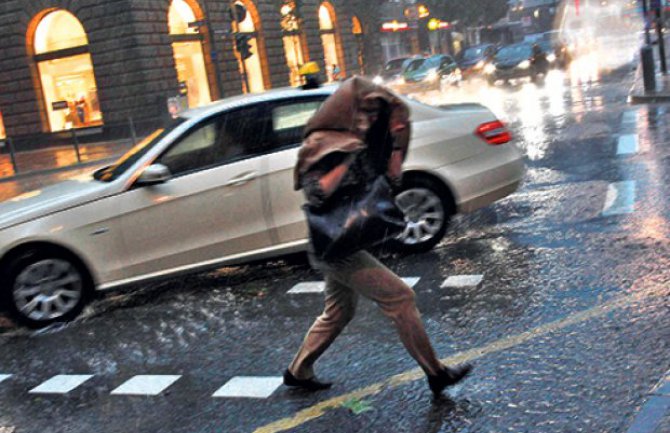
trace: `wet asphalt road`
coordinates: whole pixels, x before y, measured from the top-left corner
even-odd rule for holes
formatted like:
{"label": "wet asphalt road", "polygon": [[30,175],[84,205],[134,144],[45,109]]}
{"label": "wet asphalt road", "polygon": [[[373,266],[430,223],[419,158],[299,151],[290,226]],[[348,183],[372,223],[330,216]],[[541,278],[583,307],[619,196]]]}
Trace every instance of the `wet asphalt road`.
{"label": "wet asphalt road", "polygon": [[[514,195],[474,214],[457,217],[447,238],[431,253],[407,257],[386,256],[383,260],[402,277],[421,277],[416,285],[417,301],[438,353],[451,361],[471,360],[476,366],[473,376],[442,399],[434,400],[388,322],[370,302],[362,302],[355,319],[317,366],[319,375],[337,382],[331,390],[314,395],[279,388],[266,399],[215,398],[211,395],[234,376],[280,376],[323,303],[320,294],[287,295],[296,283],[321,279],[299,258],[221,270],[123,293],[109,294],[89,308],[84,319],[64,328],[35,333],[8,328],[0,338],[0,373],[13,375],[0,383],[0,427],[15,427],[17,432],[341,432],[626,432],[650,388],[670,369],[670,199],[670,112],[666,106],[627,106],[626,97],[634,76],[629,67],[585,81],[555,73],[540,85],[525,83],[489,88],[456,88],[449,95],[421,94],[432,103],[460,102],[479,97],[511,126],[527,158],[526,184]],[[157,396],[110,395],[111,391],[135,375],[176,375],[179,379]],[[31,395],[28,391],[59,374],[94,375],[67,394]],[[480,286],[466,288],[440,288],[445,278],[456,275],[484,275]],[[630,146],[630,136],[637,137],[637,146]]]}

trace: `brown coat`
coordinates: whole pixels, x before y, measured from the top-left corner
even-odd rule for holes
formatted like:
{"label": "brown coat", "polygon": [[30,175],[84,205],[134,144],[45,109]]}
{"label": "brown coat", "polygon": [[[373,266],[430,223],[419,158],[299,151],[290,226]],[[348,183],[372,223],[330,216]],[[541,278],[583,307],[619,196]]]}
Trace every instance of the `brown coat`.
{"label": "brown coat", "polygon": [[[410,133],[409,108],[401,99],[386,89],[375,84],[371,81],[360,77],[354,77],[343,83],[338,90],[329,97],[309,121],[305,130],[305,138],[299,153],[294,175],[294,186],[296,190],[301,189],[302,176],[309,171],[311,167],[328,155],[334,152],[355,153],[368,147],[365,141],[367,131],[370,126],[359,120],[364,114],[364,108],[377,98],[384,101],[391,110],[390,119],[387,128],[393,138],[394,146],[401,154],[400,163],[405,159],[409,142]],[[400,165],[393,157],[389,162],[388,174],[392,177],[400,177]]]}

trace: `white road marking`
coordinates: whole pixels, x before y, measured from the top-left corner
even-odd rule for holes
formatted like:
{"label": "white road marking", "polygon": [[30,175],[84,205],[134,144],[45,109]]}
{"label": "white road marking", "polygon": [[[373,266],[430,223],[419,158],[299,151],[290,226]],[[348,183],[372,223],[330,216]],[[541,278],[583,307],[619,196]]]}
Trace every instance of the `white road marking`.
{"label": "white road marking", "polygon": [[28,392],[32,394],[65,394],[73,390],[93,377],[93,375],[57,375]]}
{"label": "white road marking", "polygon": [[[312,282],[305,282],[297,284],[291,289],[286,293],[291,294],[302,294],[323,293],[325,289],[325,282],[321,281],[319,282],[316,281]],[[402,279],[407,285],[413,288],[416,284],[420,281],[421,277],[407,277]]]}
{"label": "white road marking", "polygon": [[282,377],[256,377],[238,376],[233,378],[213,394],[213,397],[242,398],[256,398],[265,399],[271,396],[283,382]]}
{"label": "white road marking", "polygon": [[112,395],[134,395],[153,396],[158,395],[178,380],[182,376],[178,375],[138,375],[133,377],[111,392]]}
{"label": "white road marking", "polygon": [[402,279],[409,287],[414,288],[415,285],[420,281],[421,277],[404,277],[406,278],[402,278]]}
{"label": "white road marking", "polygon": [[296,294],[319,293],[323,293],[325,289],[325,282],[303,282],[305,283],[300,283],[296,285],[287,292],[290,294]]}
{"label": "white road marking", "polygon": [[2,382],[7,379],[11,377],[13,375],[9,374],[0,374],[0,382]]}
{"label": "white road marking", "polygon": [[476,288],[483,281],[484,275],[457,275],[448,277],[442,284],[440,288],[456,288],[460,289],[465,288]]}
{"label": "white road marking", "polygon": [[636,181],[623,181],[610,184],[607,192],[602,214],[604,216],[608,216],[625,214],[633,212],[635,207],[636,191]]}
{"label": "white road marking", "polygon": [[621,135],[618,140],[617,151],[617,155],[625,155],[634,154],[639,151],[639,145],[638,138],[636,134],[629,134],[627,135]]}

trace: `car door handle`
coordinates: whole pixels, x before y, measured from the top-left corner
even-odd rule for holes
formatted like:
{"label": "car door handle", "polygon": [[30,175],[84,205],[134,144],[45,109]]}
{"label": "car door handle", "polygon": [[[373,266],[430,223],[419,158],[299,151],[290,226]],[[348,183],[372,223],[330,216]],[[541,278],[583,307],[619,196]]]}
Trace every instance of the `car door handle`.
{"label": "car door handle", "polygon": [[239,186],[243,185],[256,178],[258,173],[254,172],[247,172],[233,178],[227,182],[226,181],[225,186]]}

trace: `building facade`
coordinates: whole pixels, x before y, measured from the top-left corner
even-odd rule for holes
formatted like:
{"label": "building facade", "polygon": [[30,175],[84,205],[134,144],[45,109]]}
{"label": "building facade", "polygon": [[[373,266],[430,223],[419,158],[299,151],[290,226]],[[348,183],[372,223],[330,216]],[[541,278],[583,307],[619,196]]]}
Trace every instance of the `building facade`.
{"label": "building facade", "polygon": [[330,81],[338,71],[343,77],[362,73],[372,65],[379,65],[378,19],[370,19],[366,0],[35,0],[6,0],[0,3],[0,116],[0,137],[40,139],[45,142],[78,130],[82,134],[104,137],[127,133],[130,120],[141,131],[159,125],[168,113],[169,101],[179,100],[181,104],[196,107],[222,97],[299,84],[298,67],[306,61],[317,61]]}

